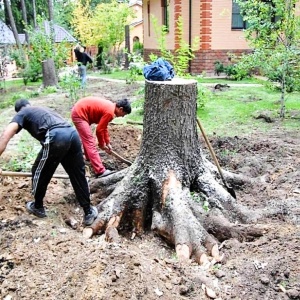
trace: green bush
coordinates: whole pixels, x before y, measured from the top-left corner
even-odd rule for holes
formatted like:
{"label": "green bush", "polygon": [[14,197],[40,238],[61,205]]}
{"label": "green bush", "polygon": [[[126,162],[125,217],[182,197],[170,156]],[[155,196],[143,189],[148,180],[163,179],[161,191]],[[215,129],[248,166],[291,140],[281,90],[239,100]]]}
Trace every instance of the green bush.
{"label": "green bush", "polygon": [[137,41],[138,42],[134,42],[133,47],[133,53],[140,54],[142,55],[143,53],[143,44],[141,42]]}
{"label": "green bush", "polygon": [[215,68],[214,66],[214,70],[215,74],[219,76],[221,74],[219,73],[224,73],[224,65],[219,61],[215,61],[214,64]]}
{"label": "green bush", "polygon": [[42,78],[42,67],[40,63],[38,61],[30,60],[27,65],[20,73],[20,74],[23,79],[24,84],[27,85],[28,82],[36,82],[40,79]]}
{"label": "green bush", "polygon": [[[268,79],[270,83],[269,85],[272,89],[281,90],[282,88],[280,85],[281,81],[282,83],[283,81],[282,71],[280,70],[273,70],[275,71],[271,71],[264,75],[268,78]],[[285,88],[287,93],[290,93],[296,91],[300,91],[300,89],[299,76],[293,76],[290,74],[287,75],[285,79]]]}
{"label": "green bush", "polygon": [[65,65],[65,62],[68,56],[68,47],[64,41],[58,44],[53,43],[54,37],[47,34],[44,27],[42,18],[40,19],[38,25],[38,30],[28,25],[26,29],[30,36],[30,48],[23,49],[28,57],[28,61],[24,62],[26,60],[20,61],[23,57],[21,51],[14,51],[11,55],[16,61],[23,69],[20,73],[26,86],[28,82],[35,82],[42,78],[42,62],[50,58],[54,60],[56,71],[60,68]]}
{"label": "green bush", "polygon": [[243,68],[243,66],[239,64],[236,64],[236,63],[225,66],[219,61],[217,61],[214,63],[215,69],[215,74],[219,75],[221,73],[225,73],[227,77],[233,80],[241,80],[245,78],[251,77],[251,75],[248,69]]}
{"label": "green bush", "polygon": [[17,67],[19,68],[23,68],[24,66],[24,55],[22,51],[18,49],[13,49],[15,50],[11,50],[11,52],[9,54],[10,58],[15,61]]}
{"label": "green bush", "polygon": [[78,99],[78,92],[81,86],[81,84],[77,74],[73,73],[69,73],[71,74],[65,75],[63,76],[60,81],[60,86],[65,90],[68,92],[68,97],[70,98],[71,102],[71,104],[74,104]]}
{"label": "green bush", "polygon": [[129,53],[127,52],[127,48],[125,51],[125,52],[128,56],[129,62],[130,60],[129,69],[129,74],[126,78],[126,83],[130,84],[135,82],[138,80],[139,76],[143,74],[143,68],[145,64],[142,56],[141,53],[135,53],[137,52]]}

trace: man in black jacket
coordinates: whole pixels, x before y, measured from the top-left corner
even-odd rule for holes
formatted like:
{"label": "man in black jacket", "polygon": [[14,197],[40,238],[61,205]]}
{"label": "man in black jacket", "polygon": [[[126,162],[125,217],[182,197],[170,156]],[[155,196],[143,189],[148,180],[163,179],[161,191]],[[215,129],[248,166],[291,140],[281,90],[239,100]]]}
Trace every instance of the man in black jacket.
{"label": "man in black jacket", "polygon": [[86,77],[87,71],[86,72],[87,65],[88,63],[92,64],[93,62],[92,58],[84,51],[86,51],[86,47],[81,47],[77,46],[74,50],[75,55],[78,62],[78,70],[81,80],[81,86],[83,89],[86,85],[86,83],[87,75]]}
{"label": "man in black jacket", "polygon": [[27,211],[41,218],[46,217],[46,213],[43,204],[43,199],[46,193],[47,187],[60,162],[68,175],[80,205],[84,211],[84,225],[91,225],[97,216],[98,212],[96,207],[91,206],[90,201],[89,187],[85,175],[85,167],[80,139],[76,129],[68,123],[57,113],[47,108],[30,105],[29,101],[25,99],[21,99],[16,102],[15,107],[16,114],[1,136],[0,141],[0,156],[1,156],[11,138],[23,129],[27,130],[31,135],[41,143],[42,147],[32,167],[32,192],[35,201],[28,202],[26,205]]}

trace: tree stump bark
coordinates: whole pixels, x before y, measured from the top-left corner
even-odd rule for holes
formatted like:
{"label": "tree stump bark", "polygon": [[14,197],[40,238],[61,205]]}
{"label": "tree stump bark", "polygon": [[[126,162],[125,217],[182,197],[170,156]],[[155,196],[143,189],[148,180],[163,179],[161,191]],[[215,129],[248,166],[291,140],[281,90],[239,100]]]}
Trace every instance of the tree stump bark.
{"label": "tree stump bark", "polygon": [[42,62],[42,63],[43,83],[44,87],[53,86],[57,86],[58,82],[58,80],[56,74],[55,66],[54,61],[53,59],[47,59]]}
{"label": "tree stump bark", "polygon": [[[140,152],[133,165],[128,169],[126,174],[113,191],[98,207],[100,212],[97,218],[90,228],[85,230],[85,235],[89,236],[106,230],[107,237],[112,228],[132,231],[136,234],[140,234],[145,230],[153,230],[175,246],[177,254],[180,260],[187,260],[192,254],[199,263],[207,263],[207,253],[215,258],[215,262],[222,259],[218,249],[218,238],[223,239],[233,237],[247,238],[247,229],[235,226],[232,222],[240,221],[248,218],[245,213],[222,185],[212,164],[207,161],[203,155],[198,134],[196,119],[197,101],[197,84],[195,80],[174,79],[171,81],[160,82],[146,81],[145,89],[144,123],[143,137]],[[206,200],[209,204],[209,213],[204,209],[203,204]],[[259,236],[261,231],[251,232],[251,236]]]}

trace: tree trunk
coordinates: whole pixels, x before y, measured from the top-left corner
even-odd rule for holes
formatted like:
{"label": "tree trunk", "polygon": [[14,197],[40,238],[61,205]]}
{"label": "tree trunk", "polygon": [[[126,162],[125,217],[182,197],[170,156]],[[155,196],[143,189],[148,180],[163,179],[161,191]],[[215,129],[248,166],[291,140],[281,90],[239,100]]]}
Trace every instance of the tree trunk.
{"label": "tree trunk", "polygon": [[4,0],[5,5],[7,9],[8,16],[15,40],[18,48],[21,50],[22,48],[21,42],[20,42],[17,30],[15,23],[15,21],[12,12],[10,2],[9,0]]}
{"label": "tree trunk", "polygon": [[48,4],[49,18],[50,34],[50,38],[52,42],[52,48],[55,53],[55,46],[54,48],[55,40],[54,23],[54,19],[53,0],[48,0]]}
{"label": "tree trunk", "polygon": [[53,15],[54,15],[53,12],[53,0],[48,0],[48,6],[49,20],[50,22],[54,20]]}
{"label": "tree trunk", "polygon": [[27,31],[26,28],[28,24],[27,19],[27,12],[25,2],[24,0],[21,0],[21,3],[22,15],[25,27],[25,39],[28,46],[29,46],[29,36]]}
{"label": "tree trunk", "polygon": [[36,8],[36,4],[35,0],[32,0],[33,12],[33,19],[34,27],[36,30],[37,26],[37,17]]}
{"label": "tree trunk", "polygon": [[[250,231],[241,226],[237,227],[232,222],[246,221],[249,216],[236,202],[222,185],[214,166],[203,157],[197,129],[196,114],[197,82],[193,80],[173,79],[172,81],[158,82],[146,81],[145,91],[144,120],[143,138],[139,155],[122,180],[115,189],[99,206],[99,215],[90,228],[85,229],[84,234],[88,236],[106,230],[107,239],[110,240],[110,234],[118,229],[131,230],[137,234],[150,229],[159,234],[175,246],[179,259],[186,261],[192,254],[198,262],[203,263],[208,262],[206,252],[214,257],[216,261],[222,260],[218,250],[218,239],[223,240],[227,237],[240,237],[246,240],[248,235],[252,237],[261,234],[260,230]],[[210,210],[208,213],[204,208],[204,201],[208,201]]]}
{"label": "tree trunk", "polygon": [[53,59],[48,59],[42,62],[43,79],[43,83],[44,87],[51,86],[57,86],[58,82],[57,75],[56,77],[55,67]]}

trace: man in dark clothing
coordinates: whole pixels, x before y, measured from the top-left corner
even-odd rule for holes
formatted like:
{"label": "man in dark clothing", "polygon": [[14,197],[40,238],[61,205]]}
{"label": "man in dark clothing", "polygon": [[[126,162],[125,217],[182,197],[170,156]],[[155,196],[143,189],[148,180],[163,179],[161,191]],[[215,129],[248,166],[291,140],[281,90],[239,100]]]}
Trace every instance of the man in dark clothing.
{"label": "man in dark clothing", "polygon": [[78,45],[74,50],[75,55],[78,62],[78,70],[81,80],[81,87],[84,88],[86,84],[86,77],[87,79],[86,72],[87,74],[86,67],[89,62],[90,63],[92,64],[93,62],[92,58],[85,52],[85,48],[80,48]]}
{"label": "man in dark clothing", "polygon": [[0,139],[0,156],[1,156],[11,138],[23,129],[27,130],[31,135],[41,143],[42,147],[32,167],[32,191],[35,201],[29,202],[25,205],[28,211],[36,216],[42,218],[47,216],[43,204],[43,199],[46,193],[47,187],[56,169],[60,162],[68,174],[75,193],[80,205],[84,211],[84,221],[85,225],[91,225],[98,214],[97,208],[90,205],[90,197],[88,184],[85,175],[85,168],[79,135],[76,130],[57,113],[47,108],[31,106],[28,100],[23,99],[16,101],[15,108],[17,113],[5,130]]}

